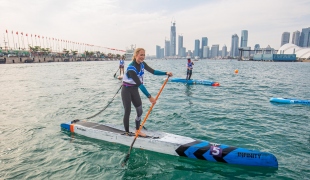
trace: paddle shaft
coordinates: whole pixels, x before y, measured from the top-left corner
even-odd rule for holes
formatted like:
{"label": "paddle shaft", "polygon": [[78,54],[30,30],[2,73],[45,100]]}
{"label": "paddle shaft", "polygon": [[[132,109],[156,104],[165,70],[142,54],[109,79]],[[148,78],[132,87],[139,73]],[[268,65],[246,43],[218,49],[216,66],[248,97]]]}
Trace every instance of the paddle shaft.
{"label": "paddle shaft", "polygon": [[118,73],[119,68],[118,68],[114,75],[115,78],[117,71]]}
{"label": "paddle shaft", "polygon": [[[139,135],[139,134],[145,123],[155,104],[153,102],[147,113],[142,123],[139,128],[139,129],[136,133],[133,141],[129,149],[129,151],[125,158],[124,162],[123,162],[122,166],[124,166],[129,159],[131,151],[132,148],[136,140]],[[168,76],[162,86],[159,92],[156,96],[155,98],[156,102],[157,100],[165,86],[168,81],[169,76]]]}

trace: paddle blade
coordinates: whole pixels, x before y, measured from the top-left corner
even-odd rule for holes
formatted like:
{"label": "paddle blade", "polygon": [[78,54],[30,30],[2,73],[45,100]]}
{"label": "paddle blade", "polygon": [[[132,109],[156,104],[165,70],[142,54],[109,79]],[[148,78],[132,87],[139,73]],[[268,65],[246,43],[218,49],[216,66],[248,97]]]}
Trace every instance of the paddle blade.
{"label": "paddle blade", "polygon": [[128,153],[125,158],[122,164],[122,167],[124,167],[128,161],[130,156],[130,154]]}

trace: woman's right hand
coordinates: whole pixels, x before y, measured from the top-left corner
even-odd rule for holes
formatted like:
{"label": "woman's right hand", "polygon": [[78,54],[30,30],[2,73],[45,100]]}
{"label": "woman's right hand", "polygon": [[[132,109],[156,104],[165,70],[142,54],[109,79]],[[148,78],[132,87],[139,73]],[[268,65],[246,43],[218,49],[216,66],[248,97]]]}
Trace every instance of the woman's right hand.
{"label": "woman's right hand", "polygon": [[156,99],[155,98],[151,96],[149,99],[149,100],[152,104],[156,104]]}

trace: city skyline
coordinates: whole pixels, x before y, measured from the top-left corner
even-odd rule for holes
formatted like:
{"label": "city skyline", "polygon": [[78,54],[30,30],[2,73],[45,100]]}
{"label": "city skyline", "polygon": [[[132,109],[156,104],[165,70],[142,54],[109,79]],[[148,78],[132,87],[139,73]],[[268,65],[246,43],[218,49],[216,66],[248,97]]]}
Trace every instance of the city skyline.
{"label": "city skyline", "polygon": [[[292,1],[294,0],[257,1],[235,0],[237,1],[195,0],[189,2],[177,1],[151,0],[146,3],[140,0],[124,1],[126,0],[93,1],[90,3],[84,0],[72,1],[74,0],[62,1],[52,0],[27,2],[26,8],[23,1],[19,0],[13,1],[5,1],[1,2],[2,9],[0,12],[1,19],[0,30],[0,43],[3,47],[3,37],[6,30],[10,31],[36,34],[47,37],[51,37],[100,46],[125,50],[132,44],[146,49],[146,54],[152,55],[156,54],[156,45],[164,47],[165,37],[170,37],[170,28],[171,22],[175,21],[176,25],[176,38],[182,33],[183,39],[183,46],[188,50],[194,50],[194,43],[196,39],[202,40],[201,37],[208,37],[208,47],[218,43],[221,48],[226,44],[228,49],[231,42],[231,35],[236,34],[241,38],[241,30],[248,30],[249,33],[247,45],[253,48],[255,44],[260,44],[260,47],[266,47],[269,45],[277,50],[280,46],[282,32],[290,32],[301,31],[302,28],[309,27],[310,12],[307,10],[310,5],[310,0]],[[33,7],[30,12],[28,7]],[[175,52],[178,53],[178,47]]]}

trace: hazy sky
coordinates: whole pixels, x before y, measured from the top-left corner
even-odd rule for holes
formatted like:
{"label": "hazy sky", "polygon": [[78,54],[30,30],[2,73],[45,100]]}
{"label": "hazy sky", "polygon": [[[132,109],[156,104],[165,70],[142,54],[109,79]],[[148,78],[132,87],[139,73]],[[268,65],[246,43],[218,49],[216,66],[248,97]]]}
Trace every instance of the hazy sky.
{"label": "hazy sky", "polygon": [[219,44],[221,49],[224,43],[230,51],[231,41],[231,36],[236,33],[239,37],[239,43],[240,45],[241,30],[248,30],[248,46],[252,47],[256,44],[260,44],[262,48],[268,45],[276,49],[280,48],[281,34],[286,31],[291,33],[290,42],[292,37],[292,32],[303,28],[310,27],[310,0],[197,0],[77,0],[0,0],[0,32],[2,32],[0,39],[3,46],[3,36],[6,30],[40,35],[46,37],[50,37],[99,46],[126,50],[132,43],[138,47],[142,47],[146,49],[146,54],[154,55],[156,50],[156,45],[163,47],[165,38],[170,39],[170,31],[171,21],[176,21],[176,27],[177,35],[182,34],[184,38],[184,46],[189,50],[193,50],[195,38],[201,40],[202,37],[208,37],[208,45]]}

